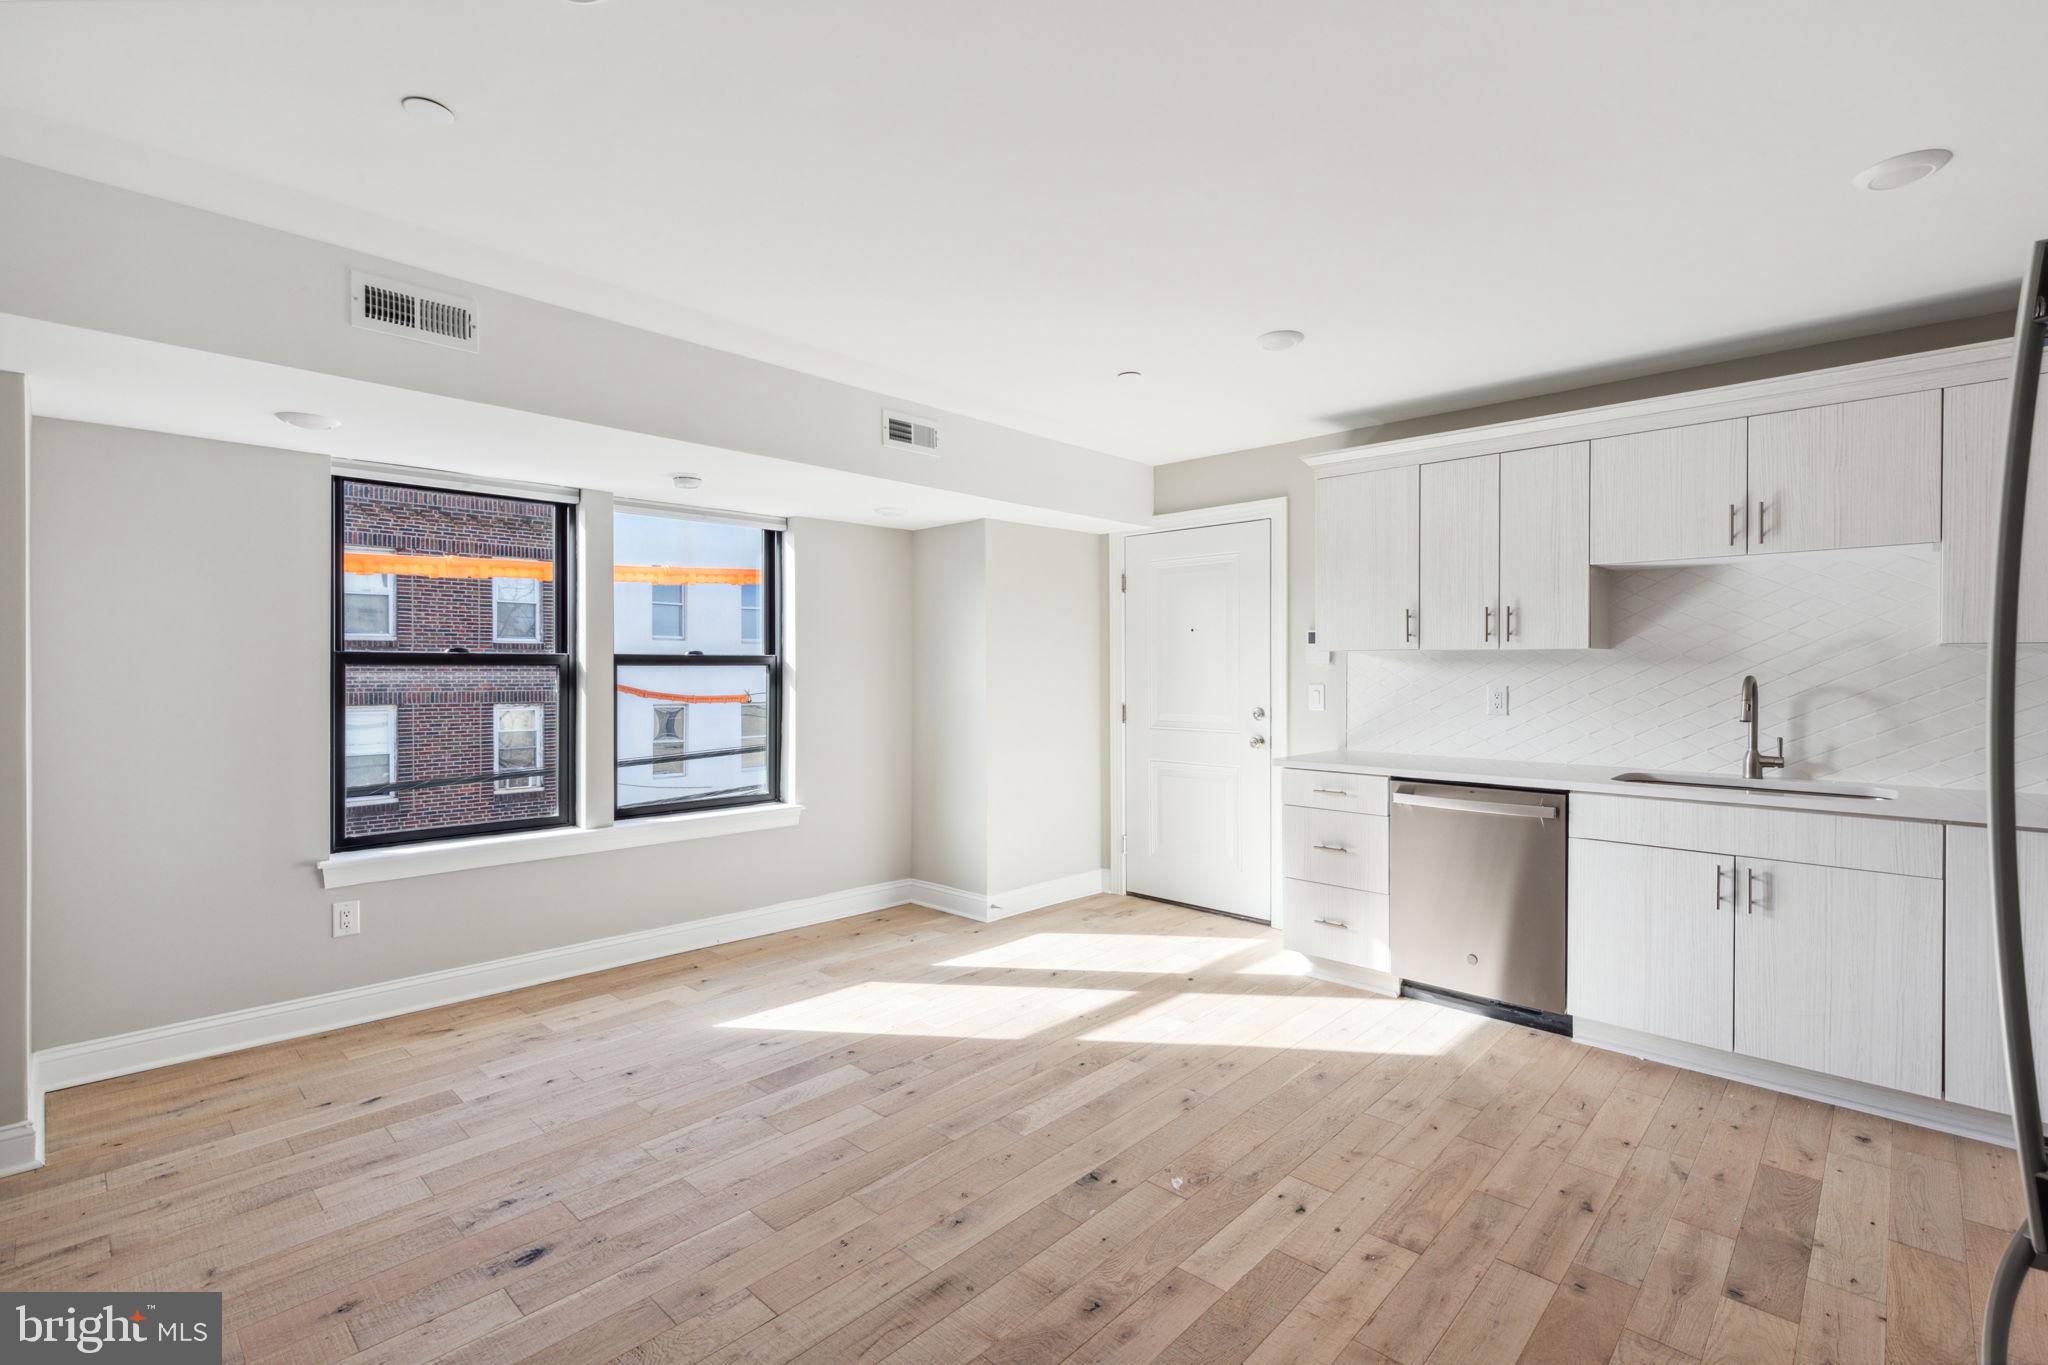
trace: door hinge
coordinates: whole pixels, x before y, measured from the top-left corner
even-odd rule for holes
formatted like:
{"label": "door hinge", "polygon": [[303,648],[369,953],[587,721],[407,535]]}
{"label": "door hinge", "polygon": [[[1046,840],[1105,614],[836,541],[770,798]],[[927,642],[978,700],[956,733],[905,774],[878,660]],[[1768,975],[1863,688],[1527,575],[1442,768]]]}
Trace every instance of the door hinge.
{"label": "door hinge", "polygon": [[1119,709],[1120,711],[1120,722],[1127,723],[1128,719],[1127,704],[1120,703]]}
{"label": "door hinge", "polygon": [[1124,835],[1120,837],[1120,851],[1128,851],[1128,835]]}
{"label": "door hinge", "polygon": [[1123,593],[1127,593],[1128,585],[1128,574],[1120,574],[1120,584],[1119,591]]}

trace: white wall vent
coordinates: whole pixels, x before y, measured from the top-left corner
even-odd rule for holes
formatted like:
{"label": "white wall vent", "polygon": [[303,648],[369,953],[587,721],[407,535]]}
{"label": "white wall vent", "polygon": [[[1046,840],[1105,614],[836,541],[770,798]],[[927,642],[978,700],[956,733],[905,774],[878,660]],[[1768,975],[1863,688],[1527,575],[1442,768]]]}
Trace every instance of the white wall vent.
{"label": "white wall vent", "polygon": [[441,346],[473,352],[478,350],[476,316],[473,301],[353,270],[350,275],[351,321],[355,326],[402,336]]}
{"label": "white wall vent", "polygon": [[939,429],[934,422],[884,410],[882,414],[882,443],[885,448],[908,450],[932,456],[939,455]]}

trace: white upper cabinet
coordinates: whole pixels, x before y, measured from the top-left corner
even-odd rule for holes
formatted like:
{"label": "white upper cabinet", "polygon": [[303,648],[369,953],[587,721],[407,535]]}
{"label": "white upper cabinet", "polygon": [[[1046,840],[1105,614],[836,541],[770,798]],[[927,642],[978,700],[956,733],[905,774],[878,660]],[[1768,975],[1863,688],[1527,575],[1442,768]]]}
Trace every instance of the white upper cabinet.
{"label": "white upper cabinet", "polygon": [[1738,862],[1740,913],[1735,916],[1734,1051],[1745,1055],[1932,1098],[1942,1090],[1943,890],[1942,880],[1745,857]]}
{"label": "white upper cabinet", "polygon": [[1942,536],[1942,394],[1935,389],[1756,416],[1748,419],[1749,553],[1758,554],[1935,542]]}
{"label": "white upper cabinet", "polygon": [[1746,552],[1747,465],[1745,420],[1734,419],[1598,439],[1591,443],[1591,561],[1598,565],[1738,557]]}
{"label": "white upper cabinet", "polygon": [[1435,650],[1472,650],[1496,648],[1501,628],[1498,597],[1500,578],[1500,456],[1488,455],[1426,464],[1420,469],[1420,637],[1423,648]]}
{"label": "white upper cabinet", "polygon": [[[1951,387],[1945,391],[1942,456],[1942,642],[1983,644],[1988,638],[1992,600],[1990,569],[1995,546],[2010,390],[2007,380]],[[2025,642],[2048,642],[2048,473],[2036,473],[2029,480],[2018,637]],[[2048,465],[2048,404],[2037,409],[2034,436],[2037,471]]]}
{"label": "white upper cabinet", "polygon": [[1321,479],[1316,488],[1316,626],[1318,647],[1336,650],[1382,650],[1417,648],[1419,468],[1410,465]]}
{"label": "white upper cabinet", "polygon": [[1499,457],[1499,553],[1500,647],[1507,649],[1581,649],[1606,645],[1603,577],[1590,567],[1590,447],[1587,441],[1506,453]]}

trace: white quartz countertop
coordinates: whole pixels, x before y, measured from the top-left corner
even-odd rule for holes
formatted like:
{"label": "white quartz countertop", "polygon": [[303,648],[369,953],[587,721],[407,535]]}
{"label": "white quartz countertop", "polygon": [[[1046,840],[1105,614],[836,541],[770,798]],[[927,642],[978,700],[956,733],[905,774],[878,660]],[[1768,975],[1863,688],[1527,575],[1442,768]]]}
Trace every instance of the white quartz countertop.
{"label": "white quartz countertop", "polygon": [[[1278,761],[1284,767],[1350,772],[1459,784],[1524,786],[1543,789],[1810,811],[1866,817],[1981,826],[1987,822],[1986,795],[1981,789],[1910,787],[1876,783],[1897,794],[1892,800],[1858,799],[1788,790],[1760,791],[1616,781],[1619,774],[1647,770],[1611,764],[1581,765],[1340,750],[1286,756]],[[2048,830],[2048,797],[2023,795],[2018,798],[2019,824],[2025,829]]]}

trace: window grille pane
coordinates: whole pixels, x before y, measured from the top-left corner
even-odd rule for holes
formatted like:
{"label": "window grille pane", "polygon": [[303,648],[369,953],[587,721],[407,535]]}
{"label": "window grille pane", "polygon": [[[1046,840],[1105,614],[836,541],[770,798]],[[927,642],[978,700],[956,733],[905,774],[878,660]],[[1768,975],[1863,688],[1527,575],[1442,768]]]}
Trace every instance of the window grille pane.
{"label": "window grille pane", "polygon": [[349,648],[420,652],[556,650],[555,585],[560,575],[557,508],[551,503],[449,490],[408,487],[344,480],[340,486],[342,530],[343,634]]}
{"label": "window grille pane", "polygon": [[[767,563],[768,533],[762,529],[623,510],[614,516],[614,649],[620,655],[699,653],[709,655],[756,654],[762,653],[760,597]],[[751,624],[744,604],[751,601]]]}
{"label": "window grille pane", "polygon": [[[343,670],[345,724],[345,782],[357,787],[357,772],[368,773],[371,752],[380,742],[366,716],[380,709],[395,717],[387,771],[378,777],[395,785],[376,802],[347,799],[343,812],[344,837],[450,830],[551,816],[559,810],[560,676],[552,665],[350,665]],[[540,769],[509,778],[500,777],[502,769]]]}
{"label": "window grille pane", "polygon": [[767,776],[769,673],[762,665],[677,665],[622,665],[618,670],[616,799],[620,809],[685,801],[734,801],[761,798],[769,793]]}

